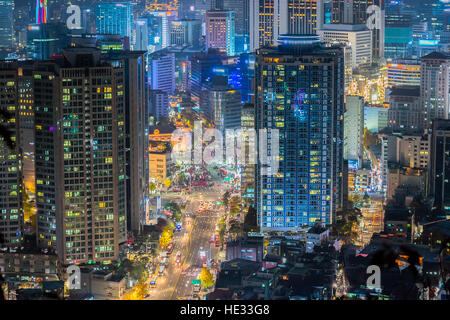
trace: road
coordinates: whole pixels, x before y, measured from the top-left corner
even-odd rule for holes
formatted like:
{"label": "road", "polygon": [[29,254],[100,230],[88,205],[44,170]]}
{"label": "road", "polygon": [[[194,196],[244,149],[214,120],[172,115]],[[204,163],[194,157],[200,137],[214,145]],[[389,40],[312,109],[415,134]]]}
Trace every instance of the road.
{"label": "road", "polygon": [[[224,212],[224,208],[219,208],[209,212],[201,213],[197,213],[201,201],[215,201],[219,199],[220,193],[213,191],[209,192],[195,193],[188,196],[189,202],[183,215],[183,229],[179,232],[175,232],[173,240],[174,246],[173,252],[167,260],[165,275],[161,277],[154,275],[151,279],[157,277],[157,283],[156,288],[151,288],[149,300],[167,300],[181,298],[187,298],[191,296],[192,292],[191,280],[197,278],[202,268],[202,261],[200,257],[200,251],[205,250],[209,255],[209,239],[214,232],[218,221]],[[180,251],[182,258],[182,266],[176,266],[176,253]],[[217,261],[218,250],[212,245],[211,252],[211,257]],[[185,217],[185,213],[189,213],[190,217]],[[195,213],[195,219],[191,216]],[[187,270],[182,274],[181,270]]]}

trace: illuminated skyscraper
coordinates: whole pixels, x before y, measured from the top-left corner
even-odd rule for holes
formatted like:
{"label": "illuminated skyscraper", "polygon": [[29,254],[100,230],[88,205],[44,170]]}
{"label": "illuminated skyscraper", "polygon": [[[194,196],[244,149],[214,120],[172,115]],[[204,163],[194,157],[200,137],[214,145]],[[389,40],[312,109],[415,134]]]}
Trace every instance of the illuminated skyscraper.
{"label": "illuminated skyscraper", "polygon": [[102,2],[97,3],[96,7],[96,11],[97,19],[96,21],[97,33],[104,34],[119,34],[123,37],[128,37],[132,43],[133,27],[133,15],[132,4],[129,2]]}
{"label": "illuminated skyscraper", "polygon": [[206,46],[208,49],[211,48],[218,49],[220,52],[225,53],[229,56],[235,56],[235,19],[233,11],[207,11],[206,16]]}
{"label": "illuminated skyscraper", "polygon": [[13,22],[14,2],[13,0],[0,0],[0,49],[8,48],[12,48],[13,44],[14,36]]}
{"label": "illuminated skyscraper", "polygon": [[252,52],[261,47],[269,45],[276,45],[279,34],[315,34],[323,23],[323,4],[322,0],[250,0],[249,10],[250,12],[250,51]]}
{"label": "illuminated skyscraper", "polygon": [[135,50],[141,51],[139,50],[147,51],[148,49],[148,20],[146,19],[137,19],[136,21],[136,25],[135,29],[136,35],[135,34],[136,39],[134,47],[134,51]]}
{"label": "illuminated skyscraper", "polygon": [[53,55],[60,54],[63,48],[67,47],[70,44],[69,31],[64,23],[53,23],[49,23],[28,25],[27,30],[27,45],[26,49],[28,58],[36,60],[45,60],[52,57]]}
{"label": "illuminated skyscraper", "polygon": [[100,60],[100,51],[92,48],[73,48],[64,50],[64,58],[54,63],[44,62],[37,64],[34,72],[36,143],[36,182],[37,226],[38,246],[56,248],[61,262],[65,265],[74,263],[105,262],[119,259],[119,244],[126,242],[126,224],[125,109],[124,68],[118,64],[107,64]]}
{"label": "illuminated skyscraper", "polygon": [[4,245],[14,247],[19,247],[23,239],[23,227],[24,215],[23,208],[22,159],[20,137],[19,110],[19,79],[21,76],[17,62],[2,62],[0,65],[0,107],[10,115],[10,120],[0,119],[0,124],[7,126],[11,134],[11,138],[15,146],[10,146],[5,142],[4,138],[0,138],[0,232],[4,238]]}
{"label": "illuminated skyscraper", "polygon": [[420,89],[421,103],[423,107],[423,129],[430,128],[433,120],[436,119],[448,119],[450,104],[449,94],[450,82],[450,55],[438,52],[433,52],[421,58],[421,66],[420,70],[421,74],[421,82]]}
{"label": "illuminated skyscraper", "polygon": [[[334,220],[336,212],[342,208],[343,136],[344,92],[344,58],[342,48],[324,47],[320,44],[318,36],[313,35],[305,36],[286,35],[279,38],[279,46],[271,48],[262,48],[257,51],[255,84],[256,118],[256,131],[266,129],[271,131],[279,129],[279,139],[278,170],[270,175],[262,171],[263,166],[259,157],[255,176],[256,182],[256,203],[259,223],[262,230],[277,230],[281,231],[294,230],[319,221],[325,224],[331,224]],[[276,154],[273,140],[265,146],[258,142],[258,154]]]}
{"label": "illuminated skyscraper", "polygon": [[151,88],[153,90],[161,90],[165,92],[169,95],[173,95],[175,91],[175,55],[167,51],[167,49],[156,52],[149,56],[150,66]]}
{"label": "illuminated skyscraper", "polygon": [[[385,27],[385,2],[381,0],[333,0],[333,14],[332,23],[357,24],[366,24],[369,20],[373,22],[376,27],[372,29],[372,42],[373,58],[376,59],[382,58],[384,55]],[[379,15],[376,13],[378,9],[374,9],[373,5],[379,8]]]}

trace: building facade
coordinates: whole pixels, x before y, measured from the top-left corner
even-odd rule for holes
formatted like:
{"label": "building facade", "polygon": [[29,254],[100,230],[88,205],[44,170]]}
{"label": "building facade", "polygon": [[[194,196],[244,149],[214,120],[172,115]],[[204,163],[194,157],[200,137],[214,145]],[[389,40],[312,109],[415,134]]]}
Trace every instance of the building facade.
{"label": "building facade", "polygon": [[[279,140],[278,172],[269,175],[270,171],[264,173],[262,163],[258,162],[256,177],[256,200],[259,223],[262,230],[292,230],[319,222],[330,225],[334,220],[335,213],[342,207],[342,172],[343,168],[344,64],[343,50],[339,48],[326,48],[321,45],[318,36],[286,36],[279,37],[279,47],[259,49],[256,60],[256,130],[279,130]],[[269,155],[275,152],[272,148],[273,143],[262,145],[260,140],[258,144],[258,154],[263,152]]]}

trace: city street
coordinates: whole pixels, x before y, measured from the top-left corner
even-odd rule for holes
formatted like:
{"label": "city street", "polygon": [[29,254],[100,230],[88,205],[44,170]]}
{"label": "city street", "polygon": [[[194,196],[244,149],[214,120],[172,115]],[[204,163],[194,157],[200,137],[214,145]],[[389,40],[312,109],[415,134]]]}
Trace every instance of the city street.
{"label": "city street", "polygon": [[[182,298],[191,298],[192,290],[191,280],[198,278],[204,261],[208,258],[202,259],[200,256],[200,251],[205,251],[208,257],[210,253],[210,239],[215,230],[218,220],[224,212],[223,207],[213,211],[201,213],[196,212],[200,205],[200,201],[214,201],[218,200],[218,194],[214,192],[207,192],[199,193],[197,192],[189,196],[190,201],[183,213],[183,229],[174,233],[173,241],[174,247],[173,251],[166,262],[166,268],[164,276],[157,276],[157,269],[154,275],[150,277],[150,280],[157,279],[157,284],[155,288],[151,288],[149,300],[173,299]],[[219,250],[212,244],[211,249],[211,258],[217,261],[217,254]],[[176,257],[177,251],[181,253],[182,266],[177,266],[176,261]],[[185,217],[186,212],[190,217]]]}

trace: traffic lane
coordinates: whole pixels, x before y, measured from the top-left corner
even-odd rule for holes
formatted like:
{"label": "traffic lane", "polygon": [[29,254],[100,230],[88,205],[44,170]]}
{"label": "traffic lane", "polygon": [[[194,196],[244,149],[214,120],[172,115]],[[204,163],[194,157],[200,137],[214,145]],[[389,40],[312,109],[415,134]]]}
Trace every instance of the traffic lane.
{"label": "traffic lane", "polygon": [[[187,274],[181,276],[174,293],[174,298],[181,298],[192,295],[192,288],[191,281],[197,277],[191,274],[195,270],[197,275],[203,266],[203,261],[207,261],[200,258],[199,251],[202,250],[209,251],[210,240],[210,236],[209,232],[214,232],[218,218],[216,215],[215,219],[211,219],[212,217],[205,216],[199,219],[198,228],[204,232],[198,233],[194,231],[192,242],[192,251],[187,258],[187,264],[189,267]],[[213,247],[211,247],[211,257],[216,260],[217,250]]]}
{"label": "traffic lane", "polygon": [[166,261],[167,270],[165,276],[161,277],[158,276],[157,283],[157,287],[151,289],[150,295],[150,299],[155,300],[165,300],[169,299],[172,291],[176,284],[179,275],[182,270],[176,264],[176,252],[183,252],[186,254],[188,243],[188,237],[185,232],[189,234],[191,222],[189,217],[189,220],[185,219],[186,227],[189,230],[185,231],[176,231],[174,234],[174,247],[173,252]]}

